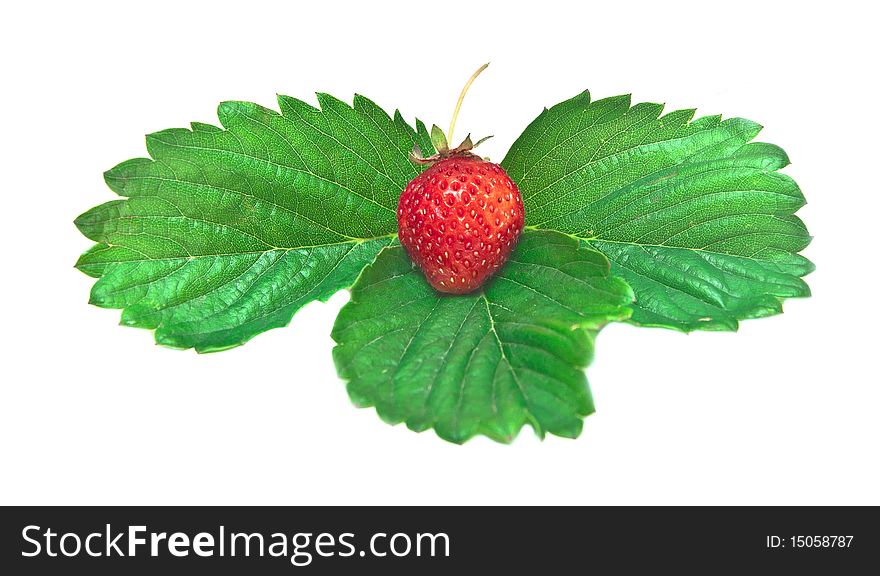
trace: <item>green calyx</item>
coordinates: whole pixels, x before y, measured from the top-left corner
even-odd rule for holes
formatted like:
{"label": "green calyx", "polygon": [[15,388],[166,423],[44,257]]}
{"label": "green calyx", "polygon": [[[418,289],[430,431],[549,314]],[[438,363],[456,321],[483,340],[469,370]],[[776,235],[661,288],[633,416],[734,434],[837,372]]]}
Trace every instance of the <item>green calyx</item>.
{"label": "green calyx", "polygon": [[424,156],[418,143],[414,143],[412,152],[410,154],[410,159],[417,164],[432,164],[443,159],[455,156],[470,154],[469,152],[493,136],[492,135],[481,138],[475,142],[472,141],[470,134],[456,147],[452,149],[449,148],[448,142],[445,134],[437,125],[433,125],[431,131],[431,142],[437,153],[426,157]]}
{"label": "green calyx", "polygon": [[416,142],[409,157],[413,162],[419,164],[431,164],[446,158],[459,155],[469,155],[470,151],[483,142],[493,136],[488,136],[480,139],[475,143],[471,140],[470,133],[458,147],[451,150],[448,143],[452,140],[457,119],[464,99],[471,85],[478,76],[488,67],[489,63],[485,63],[476,70],[464,85],[456,103],[452,116],[449,128],[449,138],[436,124],[432,126],[430,137],[432,145],[437,153],[426,158]]}

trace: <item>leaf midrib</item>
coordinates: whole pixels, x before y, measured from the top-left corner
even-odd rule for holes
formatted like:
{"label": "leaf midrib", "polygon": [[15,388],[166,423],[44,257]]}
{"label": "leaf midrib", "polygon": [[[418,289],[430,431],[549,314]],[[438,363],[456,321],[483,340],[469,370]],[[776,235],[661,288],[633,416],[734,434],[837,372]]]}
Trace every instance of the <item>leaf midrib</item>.
{"label": "leaf midrib", "polygon": [[[536,430],[541,429],[536,417],[531,411],[528,396],[522,384],[519,379],[517,372],[507,357],[504,346],[497,332],[495,320],[489,305],[489,300],[484,290],[481,290],[480,298],[485,304],[486,311],[490,324],[490,331],[494,337],[498,347],[500,355],[499,364],[503,360],[511,374],[524,403],[524,409],[529,419],[533,426],[537,426]],[[497,365],[496,370],[493,375],[492,388],[493,407],[495,404],[496,393],[497,387]]]}
{"label": "leaf midrib", "polygon": [[[296,209],[243,191],[214,184],[196,182],[174,178],[166,178],[155,176],[139,176],[137,177],[120,177],[124,180],[154,180],[160,182],[168,182],[205,189],[215,190],[219,192],[228,192],[237,196],[251,199],[257,203],[280,209],[294,217],[301,218],[333,234],[352,240],[360,240],[360,239],[331,228],[316,221]],[[127,198],[159,198],[167,201],[173,206],[180,211],[179,207],[170,200],[159,194],[139,194],[135,196],[127,196]],[[185,214],[181,212],[181,217],[190,217]]]}
{"label": "leaf midrib", "polygon": [[[736,318],[735,314],[724,306],[708,300],[702,296],[696,296],[679,287],[668,284],[647,275],[621,262],[615,260],[614,264],[630,271],[630,272],[651,282],[656,283],[694,299],[714,308],[720,313]],[[754,295],[746,296],[732,293],[719,286],[713,285],[713,288],[732,298],[743,300],[754,301],[759,297]],[[728,270],[723,269],[702,257],[704,262],[718,270],[723,274],[727,274],[753,282],[756,279]],[[752,260],[760,264],[773,264],[769,261],[763,261],[742,256],[731,254],[703,251],[703,252],[720,256],[727,256]],[[790,287],[786,284],[762,279],[761,282],[782,287]],[[619,244],[629,244],[638,248],[643,249],[648,245],[631,244],[622,242]],[[673,302],[672,304],[686,313],[684,308]],[[783,297],[771,294],[769,295],[778,299]],[[691,250],[685,248],[678,249]]]}
{"label": "leaf midrib", "polygon": [[722,252],[708,249],[708,246],[735,238],[749,235],[770,234],[781,236],[788,236],[796,238],[804,238],[804,236],[779,232],[750,232],[739,235],[728,237],[711,243],[705,247],[701,248],[697,248],[665,244],[647,243],[628,241],[611,240],[596,236],[585,237],[576,235],[572,236],[588,243],[597,242],[603,242],[627,245],[638,247],[651,247],[665,249],[674,249],[687,250],[706,253],[747,259],[759,262],[772,263],[772,260],[764,260],[755,257],[726,252]]}
{"label": "leaf midrib", "polygon": [[[348,244],[352,244],[356,245],[368,242],[385,239],[393,239],[397,237],[397,233],[368,238],[349,240],[338,242],[292,247],[271,247],[265,250],[255,250],[236,252],[192,255],[186,256],[171,256],[154,258],[132,259],[108,261],[102,261],[101,264],[114,263],[130,263],[164,261],[183,260],[194,260],[204,258],[229,257],[243,255],[264,254],[272,252],[285,252],[299,250],[307,250],[325,247],[333,247]],[[103,242],[99,242],[109,248],[117,247],[132,250],[136,252],[143,253],[128,246]]]}

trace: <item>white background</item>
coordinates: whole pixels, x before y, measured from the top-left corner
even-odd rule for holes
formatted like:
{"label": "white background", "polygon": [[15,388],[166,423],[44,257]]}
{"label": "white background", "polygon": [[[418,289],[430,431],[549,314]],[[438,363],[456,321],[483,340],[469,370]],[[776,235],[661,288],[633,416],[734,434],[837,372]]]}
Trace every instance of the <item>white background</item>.
{"label": "white background", "polygon": [[[477,3],[270,3],[230,2],[7,3],[2,16],[2,262],[2,395],[0,399],[0,501],[5,504],[368,504],[776,504],[880,504],[880,391],[878,387],[878,211],[877,18],[859,2],[836,2],[826,10],[811,2],[648,3]],[[575,442],[551,437],[540,443],[527,428],[511,447],[478,438],[461,447],[381,422],[373,411],[353,408],[332,366],[330,328],[348,293],[303,308],[289,328],[271,331],[232,351],[204,356],[156,347],[149,331],[118,327],[119,312],[87,305],[91,279],[72,268],[89,243],[71,223],[80,212],[114,198],[101,173],[124,159],[146,155],[142,134],[195,121],[216,123],[215,104],[226,99],[249,100],[273,106],[276,92],[312,100],[316,89],[347,99],[359,91],[385,107],[445,125],[463,80],[486,59],[493,64],[474,86],[459,119],[460,133],[495,134],[481,152],[499,161],[515,137],[541,109],[589,88],[597,98],[632,91],[634,101],[664,101],[670,109],[699,106],[699,113],[749,117],[767,126],[759,139],[783,145],[794,161],[785,171],[798,180],[811,204],[800,212],[816,239],[804,254],[816,262],[812,298],[788,302],[784,316],[744,322],[738,334],[681,334],[614,324],[602,333],[589,375],[598,409]]]}

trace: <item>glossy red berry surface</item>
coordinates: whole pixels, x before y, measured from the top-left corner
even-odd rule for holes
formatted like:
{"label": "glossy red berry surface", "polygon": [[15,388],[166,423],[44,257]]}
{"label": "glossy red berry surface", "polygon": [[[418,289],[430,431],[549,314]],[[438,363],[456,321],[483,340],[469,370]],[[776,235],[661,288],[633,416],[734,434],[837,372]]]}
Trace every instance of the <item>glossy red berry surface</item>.
{"label": "glossy red berry surface", "polygon": [[466,154],[440,160],[409,183],[401,195],[397,212],[399,240],[415,263],[422,269],[428,281],[436,290],[447,293],[462,294],[476,290],[505,263],[516,244],[523,229],[524,217],[522,198],[517,187],[501,167],[471,154]]}

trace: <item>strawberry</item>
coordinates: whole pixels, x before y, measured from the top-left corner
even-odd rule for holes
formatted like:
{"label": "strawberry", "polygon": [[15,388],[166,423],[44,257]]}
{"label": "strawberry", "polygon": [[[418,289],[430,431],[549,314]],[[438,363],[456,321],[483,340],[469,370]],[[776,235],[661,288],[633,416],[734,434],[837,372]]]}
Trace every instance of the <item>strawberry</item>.
{"label": "strawberry", "polygon": [[[399,240],[415,263],[421,268],[431,286],[443,293],[464,294],[480,288],[506,261],[513,250],[524,226],[523,202],[517,187],[501,167],[470,152],[488,137],[473,143],[469,135],[457,148],[450,150],[447,137],[435,124],[431,131],[431,142],[438,153],[425,159],[416,143],[410,156],[413,162],[432,165],[407,185],[400,196],[397,213]],[[470,85],[489,64],[484,64],[469,79],[462,90],[452,116],[448,135],[451,140],[459,110]]]}
{"label": "strawberry", "polygon": [[476,290],[505,263],[516,244],[524,225],[523,203],[519,190],[501,167],[464,150],[471,142],[467,139],[464,145],[439,160],[409,183],[401,195],[397,212],[399,240],[415,263],[422,269],[429,283],[440,292],[462,294]]}

